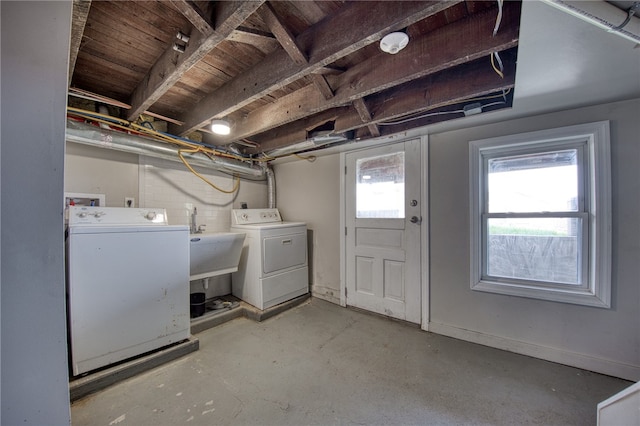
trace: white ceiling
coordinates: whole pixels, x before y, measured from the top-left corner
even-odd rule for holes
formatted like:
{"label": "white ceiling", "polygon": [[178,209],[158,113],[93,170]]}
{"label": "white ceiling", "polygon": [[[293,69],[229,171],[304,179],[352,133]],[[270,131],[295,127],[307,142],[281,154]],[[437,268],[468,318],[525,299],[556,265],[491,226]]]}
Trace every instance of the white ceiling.
{"label": "white ceiling", "polygon": [[535,112],[563,109],[640,97],[640,49],[632,42],[538,1],[523,1],[514,106],[515,108]]}

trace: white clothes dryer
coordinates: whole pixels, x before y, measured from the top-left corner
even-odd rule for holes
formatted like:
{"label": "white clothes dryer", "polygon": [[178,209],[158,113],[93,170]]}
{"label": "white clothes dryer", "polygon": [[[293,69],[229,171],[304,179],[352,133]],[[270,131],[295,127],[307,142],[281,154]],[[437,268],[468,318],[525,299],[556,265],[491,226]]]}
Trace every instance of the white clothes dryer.
{"label": "white clothes dryer", "polygon": [[278,209],[233,209],[231,232],[244,232],[246,236],[238,270],[232,276],[232,294],[244,301],[262,310],[269,308],[309,292],[308,262],[307,253],[307,228],[304,222],[283,222]]}

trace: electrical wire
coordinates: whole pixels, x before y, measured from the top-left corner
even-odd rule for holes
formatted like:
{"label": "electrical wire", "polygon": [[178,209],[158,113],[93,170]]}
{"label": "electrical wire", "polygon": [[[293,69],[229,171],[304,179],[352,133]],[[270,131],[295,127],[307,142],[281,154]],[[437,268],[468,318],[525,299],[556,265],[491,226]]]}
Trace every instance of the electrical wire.
{"label": "electrical wire", "polygon": [[[464,113],[464,110],[460,109],[461,110],[435,112],[410,116],[401,120],[381,122],[376,123],[376,124],[385,126],[389,126],[401,124],[415,120],[425,118],[432,116],[452,114],[459,113]],[[503,90],[502,94],[468,99],[463,101],[464,103],[471,102],[493,99],[501,98],[505,99],[505,101],[500,102],[496,102],[484,105],[481,107],[487,107],[504,104],[506,103],[506,94],[507,96],[511,90],[510,88],[505,91]],[[452,105],[454,102],[451,103],[443,105],[442,106]],[[456,103],[462,103],[460,102],[455,102]]]}
{"label": "electrical wire", "polygon": [[233,188],[230,190],[226,190],[221,188],[214,184],[195,170],[188,162],[184,157],[182,153],[195,153],[200,152],[200,148],[195,148],[191,149],[178,149],[178,155],[181,160],[188,169],[195,175],[209,185],[220,192],[227,194],[231,194],[236,192],[239,188],[240,179],[239,176],[235,175],[234,184]]}
{"label": "electrical wire", "polygon": [[304,156],[294,153],[293,155],[298,158],[302,160],[306,160],[307,161],[312,162],[316,161],[317,157],[315,155],[305,156]]}
{"label": "electrical wire", "polygon": [[213,155],[229,158],[241,161],[269,161],[261,159],[253,159],[215,149],[205,144],[201,143],[148,128],[148,127],[111,116],[71,107],[67,107],[68,113],[74,116],[88,119],[97,123],[102,123],[126,132],[131,132],[150,137],[154,139],[186,147],[195,147],[197,146],[202,148],[201,152],[207,152]]}
{"label": "electrical wire", "polygon": [[495,37],[499,29],[501,23],[503,12],[503,0],[497,0],[498,6],[498,12],[493,32],[493,36]]}
{"label": "electrical wire", "polygon": [[[497,51],[491,54],[490,58],[492,67],[497,74],[503,79],[504,77],[504,68],[500,57]],[[493,38],[497,35],[501,22],[503,14],[503,0],[497,0],[498,7],[498,11],[493,31]],[[499,63],[497,68],[495,62],[496,61]],[[494,62],[494,57],[496,58]]]}
{"label": "electrical wire", "polygon": [[[492,52],[494,53],[490,55],[492,68],[493,68],[496,73],[502,78],[504,79],[504,67],[501,59],[498,52]],[[498,63],[499,69],[496,65],[494,61],[494,57],[495,57]]]}
{"label": "electrical wire", "polygon": [[640,10],[640,2],[635,1],[632,5],[627,11],[627,16],[625,20],[619,25],[615,27],[609,29],[608,32],[618,32],[622,30],[629,22],[631,19],[635,14],[637,10]]}
{"label": "electrical wire", "polygon": [[193,169],[193,168],[184,157],[182,153],[201,153],[210,157],[215,156],[234,159],[242,161],[269,161],[262,159],[250,159],[237,155],[219,151],[187,139],[176,137],[166,133],[160,132],[146,126],[147,123],[138,124],[104,114],[79,109],[71,107],[67,107],[68,115],[72,117],[76,117],[95,122],[105,124],[111,127],[128,133],[132,133],[149,137],[162,142],[179,145],[178,156],[183,163],[191,172],[218,191],[229,194],[234,193],[239,189],[240,178],[237,174],[232,174],[235,181],[233,188],[230,190],[223,189],[217,186]]}

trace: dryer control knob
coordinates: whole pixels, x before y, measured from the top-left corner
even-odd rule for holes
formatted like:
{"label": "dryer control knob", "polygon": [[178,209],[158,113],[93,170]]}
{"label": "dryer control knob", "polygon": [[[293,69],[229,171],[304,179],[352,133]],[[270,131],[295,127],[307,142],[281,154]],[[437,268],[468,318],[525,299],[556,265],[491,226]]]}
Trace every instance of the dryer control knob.
{"label": "dryer control knob", "polygon": [[146,219],[150,220],[154,220],[156,217],[156,213],[154,212],[148,212],[145,216]]}

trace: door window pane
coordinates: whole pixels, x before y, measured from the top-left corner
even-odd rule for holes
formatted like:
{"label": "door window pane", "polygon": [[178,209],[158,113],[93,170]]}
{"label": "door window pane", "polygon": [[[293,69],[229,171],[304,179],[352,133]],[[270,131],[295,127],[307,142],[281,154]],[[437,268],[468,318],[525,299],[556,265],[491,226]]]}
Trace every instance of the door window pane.
{"label": "door window pane", "polygon": [[356,218],[404,218],[404,173],[405,168],[404,159],[404,152],[390,154],[360,159],[356,161]]}

